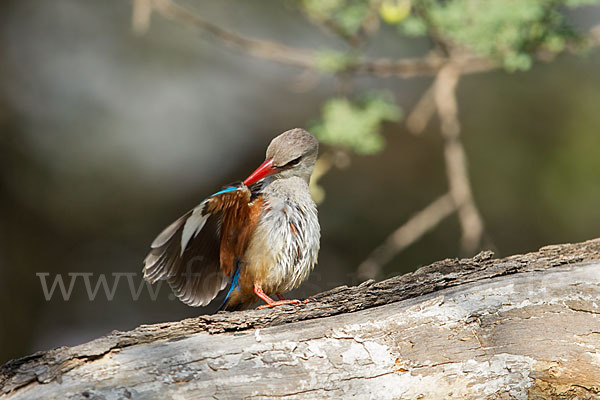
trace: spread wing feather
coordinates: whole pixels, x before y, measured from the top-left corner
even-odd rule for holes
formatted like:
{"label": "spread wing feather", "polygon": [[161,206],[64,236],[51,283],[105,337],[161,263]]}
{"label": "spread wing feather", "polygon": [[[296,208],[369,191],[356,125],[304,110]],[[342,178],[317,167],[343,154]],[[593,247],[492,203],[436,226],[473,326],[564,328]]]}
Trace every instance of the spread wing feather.
{"label": "spread wing feather", "polygon": [[228,265],[222,265],[222,228],[223,220],[232,220],[231,215],[238,215],[250,210],[251,191],[243,185],[237,185],[225,189],[213,195],[178,219],[162,231],[151,244],[151,250],[144,262],[144,278],[152,283],[166,279],[176,296],[183,302],[191,306],[205,306],[217,296],[218,292],[225,288],[230,281],[234,268]]}

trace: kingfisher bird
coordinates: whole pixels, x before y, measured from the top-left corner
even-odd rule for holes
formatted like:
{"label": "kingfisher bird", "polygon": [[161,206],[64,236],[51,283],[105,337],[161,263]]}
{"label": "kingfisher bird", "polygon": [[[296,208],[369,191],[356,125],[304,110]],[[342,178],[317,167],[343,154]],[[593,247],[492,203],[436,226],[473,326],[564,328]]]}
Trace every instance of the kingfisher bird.
{"label": "kingfisher bird", "polygon": [[[285,132],[273,139],[267,149],[265,161],[244,181],[227,186],[212,195],[164,229],[151,244],[151,250],[144,262],[144,278],[151,283],[166,279],[177,298],[191,306],[205,306],[215,298],[219,292],[229,286],[225,299],[219,309],[236,310],[248,308],[261,299],[267,303],[258,308],[267,308],[287,304],[299,304],[300,300],[285,300],[282,294],[297,287],[307,278],[317,262],[320,240],[320,230],[316,206],[309,192],[309,182],[318,155],[318,140],[307,131],[297,128]],[[278,297],[277,301],[272,299],[273,294]]]}

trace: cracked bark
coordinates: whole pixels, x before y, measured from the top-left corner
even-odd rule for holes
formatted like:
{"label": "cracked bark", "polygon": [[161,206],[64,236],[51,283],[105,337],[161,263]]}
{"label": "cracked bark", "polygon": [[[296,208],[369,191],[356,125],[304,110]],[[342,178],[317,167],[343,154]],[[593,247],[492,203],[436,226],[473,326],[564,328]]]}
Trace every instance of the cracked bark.
{"label": "cracked bark", "polygon": [[8,363],[0,368],[0,399],[151,399],[178,398],[211,399],[270,398],[303,399],[321,398],[432,399],[454,398],[501,399],[599,399],[600,391],[600,239],[577,244],[548,246],[537,252],[495,260],[489,251],[470,259],[440,261],[408,274],[377,283],[369,281],[355,287],[340,287],[313,297],[308,305],[202,316],[177,322],[143,326],[128,332],[116,332],[80,346],[43,351]]}

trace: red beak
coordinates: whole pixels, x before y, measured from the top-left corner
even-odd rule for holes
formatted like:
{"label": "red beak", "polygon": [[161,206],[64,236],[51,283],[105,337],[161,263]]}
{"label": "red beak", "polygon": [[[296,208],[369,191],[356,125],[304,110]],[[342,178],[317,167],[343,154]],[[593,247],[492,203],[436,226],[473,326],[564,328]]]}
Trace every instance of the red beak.
{"label": "red beak", "polygon": [[247,178],[243,182],[247,187],[258,181],[273,174],[278,171],[273,165],[273,159],[268,159],[263,163]]}

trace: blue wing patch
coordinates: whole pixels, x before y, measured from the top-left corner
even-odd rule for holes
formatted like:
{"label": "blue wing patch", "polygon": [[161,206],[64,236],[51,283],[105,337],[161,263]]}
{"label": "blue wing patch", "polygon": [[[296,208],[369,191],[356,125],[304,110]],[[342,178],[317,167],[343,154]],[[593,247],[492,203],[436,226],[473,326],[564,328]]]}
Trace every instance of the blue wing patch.
{"label": "blue wing patch", "polygon": [[222,310],[226,304],[229,297],[234,290],[239,289],[239,281],[238,283],[240,273],[239,262],[238,263],[238,267],[235,272],[233,276],[231,284],[229,290],[226,295],[221,305],[217,308],[217,312]]}
{"label": "blue wing patch", "polygon": [[222,190],[211,195],[210,197],[213,197],[221,194],[226,193],[239,189],[239,187],[232,186],[234,187],[229,187]]}

